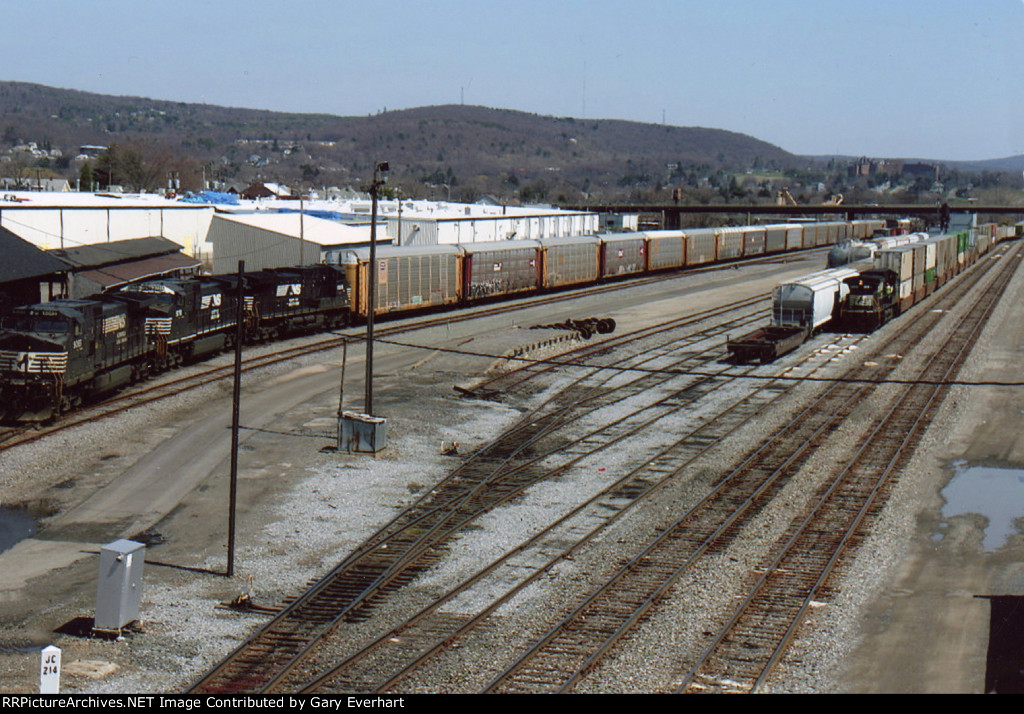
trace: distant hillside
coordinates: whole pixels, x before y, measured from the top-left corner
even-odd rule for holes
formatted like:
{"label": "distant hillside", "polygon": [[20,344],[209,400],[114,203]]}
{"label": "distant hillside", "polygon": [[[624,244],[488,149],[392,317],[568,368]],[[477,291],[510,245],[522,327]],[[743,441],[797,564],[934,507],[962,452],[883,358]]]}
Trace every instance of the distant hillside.
{"label": "distant hillside", "polygon": [[958,162],[946,162],[949,166],[962,171],[975,172],[987,171],[992,172],[1002,172],[1019,173],[1024,172],[1024,154],[1000,159],[980,161]]}
{"label": "distant hillside", "polygon": [[[867,157],[873,159],[896,159],[901,161],[925,163],[943,166],[951,170],[978,173],[985,171],[1019,173],[1024,171],[1024,155],[1018,155],[999,159],[968,161],[952,161],[948,160],[899,157]],[[818,155],[814,156],[801,156],[801,158],[819,165],[824,165],[830,162],[845,163],[857,161],[860,157],[841,155]]]}
{"label": "distant hillside", "polygon": [[0,82],[0,151],[29,142],[65,152],[58,167],[75,176],[78,168],[69,161],[83,144],[124,145],[185,156],[205,168],[207,177],[247,183],[257,179],[312,186],[357,185],[369,179],[375,161],[390,161],[392,183],[409,193],[436,191],[465,199],[487,192],[538,200],[578,200],[583,196],[663,185],[673,181],[699,181],[701,176],[718,170],[783,169],[799,167],[807,162],[775,146],[741,134],[707,128],[687,128],[613,120],[585,120],[471,106],[435,106],[356,117],[285,113],[94,94],[17,82]]}

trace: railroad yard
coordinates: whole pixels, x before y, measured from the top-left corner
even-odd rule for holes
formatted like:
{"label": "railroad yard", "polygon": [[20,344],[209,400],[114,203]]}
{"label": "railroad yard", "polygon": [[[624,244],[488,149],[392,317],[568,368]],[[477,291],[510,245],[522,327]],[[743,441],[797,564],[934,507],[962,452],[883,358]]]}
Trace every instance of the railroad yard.
{"label": "railroad yard", "polygon": [[[1013,473],[1024,465],[1024,396],[1018,383],[1024,331],[1014,309],[1024,300],[1020,241],[1009,241],[893,323],[869,335],[824,332],[770,365],[738,365],[726,361],[725,340],[767,322],[772,286],[824,266],[823,250],[559,296],[560,301],[523,300],[511,310],[459,312],[474,319],[384,322],[377,347],[376,411],[388,418],[387,449],[375,457],[334,451],[342,349],[331,335],[292,340],[288,348],[334,339],[330,347],[253,369],[244,376],[236,573],[225,578],[231,380],[218,381],[103,417],[0,451],[1,505],[25,507],[37,520],[37,532],[0,555],[0,692],[32,692],[38,685],[38,651],[50,643],[63,648],[65,692],[355,691],[360,692],[981,692],[1015,686],[993,678],[989,649],[990,597],[1024,594],[1022,539],[1015,529],[993,547],[985,540],[988,514],[947,512],[943,489],[958,470],[980,465]],[[81,635],[95,608],[98,547],[123,536],[148,543],[140,622],[115,641]],[[362,405],[362,345],[353,327],[342,388],[346,410]],[[616,332],[584,340],[571,330],[527,328],[592,316],[615,319]],[[209,363],[175,371],[163,383],[211,368]],[[246,352],[247,357],[282,349],[278,344]],[[335,579],[303,595],[332,570]],[[239,658],[218,666],[237,647]]]}

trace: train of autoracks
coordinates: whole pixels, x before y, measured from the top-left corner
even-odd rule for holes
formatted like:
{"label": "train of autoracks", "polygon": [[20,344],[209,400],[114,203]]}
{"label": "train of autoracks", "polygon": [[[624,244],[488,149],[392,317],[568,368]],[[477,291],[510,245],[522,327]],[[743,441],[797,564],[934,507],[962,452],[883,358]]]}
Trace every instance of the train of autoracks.
{"label": "train of autoracks", "polygon": [[[365,320],[369,313],[369,249],[346,250],[341,262],[191,278],[150,280],[84,299],[62,299],[14,308],[4,319],[0,339],[0,417],[8,422],[45,420],[173,366],[200,360],[233,347],[240,314],[244,342],[263,342],[297,334],[335,329]],[[621,279],[840,244],[869,245],[881,271],[858,273],[860,283],[843,282],[843,318],[877,326],[947,279],[953,266],[961,266],[1015,228],[990,224],[965,233],[918,241],[924,246],[919,265],[917,249],[901,255],[899,247],[880,247],[872,241],[882,235],[892,242],[912,230],[909,220],[825,221],[769,225],[624,233],[458,245],[378,247],[375,258],[374,316],[463,306]],[[776,290],[776,325],[799,325],[808,335],[822,325],[824,290],[795,282]],[[839,299],[838,291],[829,302],[829,315]],[[782,299],[780,291],[791,293],[794,299]]]}

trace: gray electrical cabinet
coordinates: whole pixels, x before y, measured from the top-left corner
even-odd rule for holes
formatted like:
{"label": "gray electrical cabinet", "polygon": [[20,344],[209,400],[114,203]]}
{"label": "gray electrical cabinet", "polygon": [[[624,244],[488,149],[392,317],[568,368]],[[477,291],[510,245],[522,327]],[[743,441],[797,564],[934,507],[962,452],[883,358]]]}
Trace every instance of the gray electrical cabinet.
{"label": "gray electrical cabinet", "polygon": [[119,632],[124,627],[138,618],[141,596],[145,546],[138,542],[122,539],[101,547],[96,611],[94,630],[106,632]]}
{"label": "gray electrical cabinet", "polygon": [[342,414],[340,441],[338,446],[339,451],[344,450],[350,452],[376,453],[385,447],[387,422],[386,418],[373,416],[346,411]]}

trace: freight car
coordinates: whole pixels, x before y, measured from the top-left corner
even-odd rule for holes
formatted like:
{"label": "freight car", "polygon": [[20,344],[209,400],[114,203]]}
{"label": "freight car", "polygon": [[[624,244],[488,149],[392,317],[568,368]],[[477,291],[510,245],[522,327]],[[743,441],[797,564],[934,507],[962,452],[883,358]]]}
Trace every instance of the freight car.
{"label": "freight car", "polygon": [[888,250],[924,241],[929,239],[928,233],[917,232],[890,236],[878,236],[868,240],[850,240],[839,243],[828,253],[827,263],[829,267],[837,267],[866,259],[872,259],[876,251],[883,250]]}
{"label": "freight car", "polygon": [[821,271],[777,287],[773,294],[773,315],[771,324],[727,342],[727,348],[735,362],[758,360],[768,362],[798,347],[802,342],[831,321],[840,329],[851,331],[873,331],[926,298],[961,270],[972,264],[998,241],[1016,235],[1011,228],[985,225],[976,230],[930,237],[926,234],[880,239],[872,260],[848,267]]}
{"label": "freight car", "polygon": [[[825,245],[839,237],[862,233],[882,222],[865,220],[858,224],[832,221],[721,228],[707,228],[557,237],[532,240],[490,242],[461,245],[379,247],[377,253],[375,315],[400,313],[501,299],[528,293],[570,288],[662,271],[677,270]],[[341,258],[352,293],[351,312],[363,320],[369,315],[369,248],[343,250]]]}
{"label": "freight car", "polygon": [[736,362],[745,362],[756,359],[764,363],[768,362],[793,350],[831,321],[836,308],[845,299],[848,288],[844,282],[847,278],[856,277],[867,264],[863,263],[855,267],[846,267],[824,270],[777,286],[773,291],[772,321],[769,326],[759,328],[738,338],[727,341],[727,348]]}

